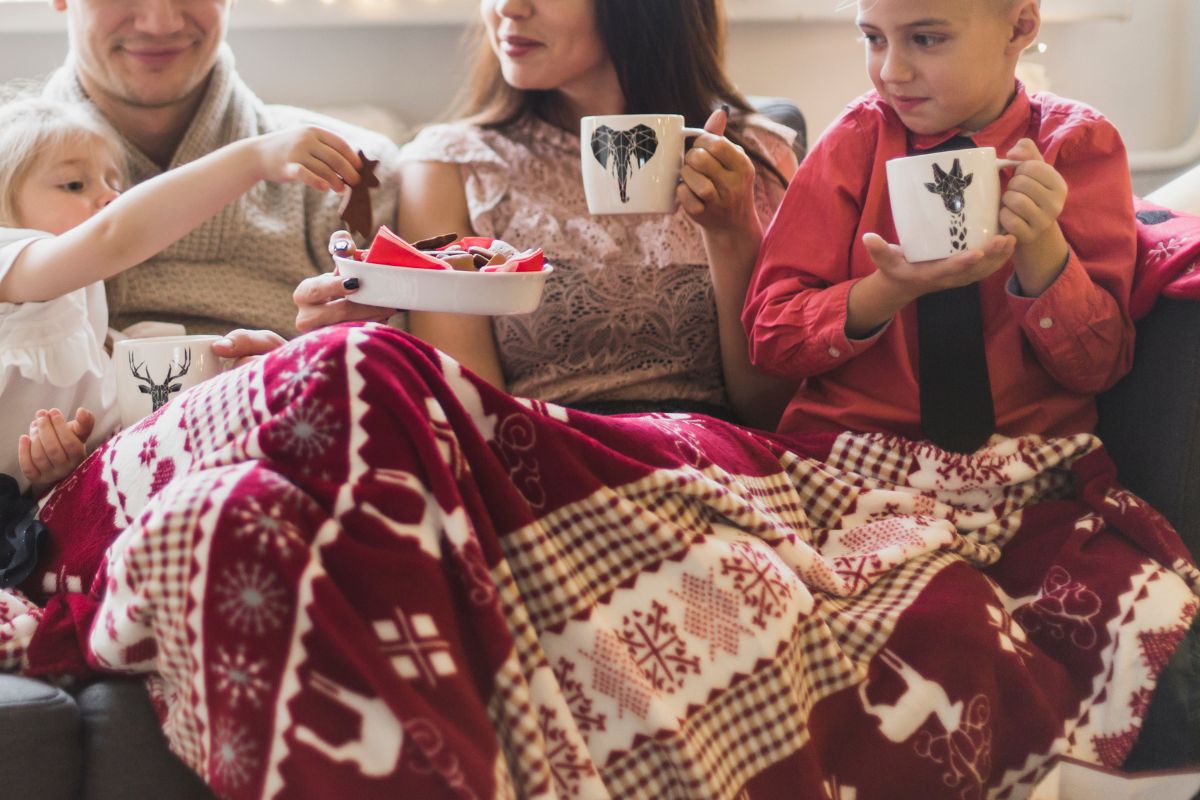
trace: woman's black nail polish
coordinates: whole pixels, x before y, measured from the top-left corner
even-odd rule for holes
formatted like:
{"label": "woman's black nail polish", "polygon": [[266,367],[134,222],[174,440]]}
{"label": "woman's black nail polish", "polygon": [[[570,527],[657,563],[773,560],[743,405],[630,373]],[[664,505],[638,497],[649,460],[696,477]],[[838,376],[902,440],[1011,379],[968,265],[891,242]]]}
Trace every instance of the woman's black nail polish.
{"label": "woman's black nail polish", "polygon": [[352,277],[344,280],[342,284],[345,289],[350,290],[354,290],[359,288],[359,279]]}
{"label": "woman's black nail polish", "polygon": [[721,107],[727,117],[730,113],[730,107],[728,103],[722,103]]}

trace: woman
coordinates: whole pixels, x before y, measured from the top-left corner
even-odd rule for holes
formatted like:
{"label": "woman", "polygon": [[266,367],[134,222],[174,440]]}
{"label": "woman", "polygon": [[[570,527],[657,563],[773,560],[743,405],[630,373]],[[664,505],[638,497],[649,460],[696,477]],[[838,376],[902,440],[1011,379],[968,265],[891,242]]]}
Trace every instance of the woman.
{"label": "woman", "polygon": [[[120,433],[50,496],[40,514],[54,538],[24,590],[37,602],[1,594],[0,657],[34,674],[115,670],[150,673],[172,747],[223,797],[468,797],[855,798],[1023,796],[1059,752],[1119,764],[1135,736],[1165,653],[1184,635],[1198,603],[1180,576],[1200,584],[1179,539],[1141,502],[1114,486],[1111,465],[1093,439],[1017,439],[959,458],[894,437],[844,434],[781,438],[695,413],[591,415],[497,389],[547,377],[523,364],[516,340],[545,353],[559,330],[534,318],[533,327],[453,328],[448,318],[417,318],[413,325],[474,369],[408,334],[380,325],[338,325],[316,332],[183,394],[141,425]],[[585,274],[596,251],[614,271],[630,269],[619,247],[603,250],[592,237],[635,242],[619,221],[586,219],[569,191],[535,191],[486,165],[524,147],[546,162],[512,163],[516,175],[561,178],[576,146],[566,129],[582,110],[643,109],[632,102],[570,104],[634,57],[596,57],[595,35],[612,11],[715,21],[705,0],[595,0],[560,0],[483,3],[492,43],[512,57],[510,80],[538,84],[522,54],[568,42],[550,61],[578,67],[581,81],[521,95],[536,115],[441,129],[449,145],[420,141],[406,179],[415,197],[404,232],[527,233],[549,249],[553,240],[535,221],[562,208],[563,279],[583,300],[548,298],[551,307],[590,310],[605,276]],[[690,223],[676,216],[628,222],[669,250],[650,266],[674,276],[686,298],[710,275],[717,299],[704,320],[726,331],[725,292],[738,302],[756,234],[746,164],[715,135],[701,137],[680,195],[685,214],[701,223],[705,254],[674,240]],[[362,314],[325,275],[298,290],[309,324]],[[680,54],[661,24],[631,30],[602,53]],[[642,370],[620,401],[659,402],[649,386],[680,386],[687,369]],[[556,379],[565,386],[588,377],[584,362]],[[675,290],[654,295],[669,315],[679,303]],[[572,351],[591,354],[611,346],[611,336]],[[74,582],[93,586],[89,596],[56,589]],[[731,401],[739,388],[724,358]]]}
{"label": "woman", "polygon": [[[493,318],[411,312],[410,331],[451,355],[496,386],[516,394],[601,411],[688,409],[735,416],[758,427],[773,428],[790,388],[750,368],[739,315],[762,232],[796,167],[791,131],[755,115],[721,70],[724,19],[716,2],[567,1],[484,1],[481,48],[457,123],[426,128],[405,150],[399,230],[409,241],[448,231],[499,238],[522,247],[542,247],[556,270],[538,310],[527,316]],[[582,190],[578,134],[582,115],[677,113],[713,132],[697,138],[688,152],[678,193],[681,208],[674,215],[588,216]],[[307,280],[296,292],[301,330],[342,319],[378,317],[380,312],[324,300],[352,295],[334,275]]]}

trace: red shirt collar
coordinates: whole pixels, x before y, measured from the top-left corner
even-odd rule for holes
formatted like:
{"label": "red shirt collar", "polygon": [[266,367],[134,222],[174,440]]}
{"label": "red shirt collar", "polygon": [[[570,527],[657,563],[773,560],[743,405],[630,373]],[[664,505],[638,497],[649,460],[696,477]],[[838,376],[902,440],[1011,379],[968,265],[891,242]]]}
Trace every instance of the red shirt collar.
{"label": "red shirt collar", "polygon": [[972,133],[957,127],[934,134],[923,134],[909,133],[910,147],[913,153],[928,150],[958,135],[967,136],[974,142],[976,147],[994,147],[1002,158],[1004,145],[1017,139],[1019,134],[1029,123],[1031,105],[1030,100],[1022,81],[1016,80],[1016,95],[998,118],[982,130]]}

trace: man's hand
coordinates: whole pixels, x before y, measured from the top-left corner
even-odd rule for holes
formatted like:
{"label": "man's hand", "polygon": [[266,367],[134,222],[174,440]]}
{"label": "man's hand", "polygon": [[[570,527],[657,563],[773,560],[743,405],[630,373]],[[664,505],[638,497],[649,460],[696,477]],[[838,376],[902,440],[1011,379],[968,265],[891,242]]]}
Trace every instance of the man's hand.
{"label": "man's hand", "polygon": [[93,431],[95,423],[94,414],[83,408],[77,409],[74,420],[67,420],[58,408],[48,410],[40,409],[31,423],[28,434],[21,434],[18,443],[18,462],[24,476],[38,489],[50,486],[66,477],[86,458],[86,441]]}

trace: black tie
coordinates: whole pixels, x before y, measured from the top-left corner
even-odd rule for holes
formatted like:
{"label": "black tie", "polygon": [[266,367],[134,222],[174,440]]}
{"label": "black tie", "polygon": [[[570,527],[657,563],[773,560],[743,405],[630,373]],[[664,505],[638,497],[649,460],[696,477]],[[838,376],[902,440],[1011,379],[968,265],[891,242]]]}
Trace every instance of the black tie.
{"label": "black tie", "polygon": [[[984,340],[979,285],[975,283],[920,296],[917,304],[921,424],[923,435],[946,451],[972,453],[984,444],[996,427]],[[968,137],[956,136],[927,152],[948,151],[975,147]]]}

